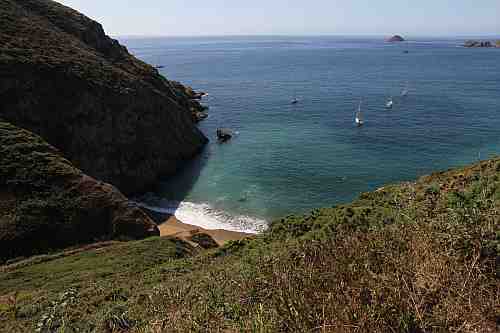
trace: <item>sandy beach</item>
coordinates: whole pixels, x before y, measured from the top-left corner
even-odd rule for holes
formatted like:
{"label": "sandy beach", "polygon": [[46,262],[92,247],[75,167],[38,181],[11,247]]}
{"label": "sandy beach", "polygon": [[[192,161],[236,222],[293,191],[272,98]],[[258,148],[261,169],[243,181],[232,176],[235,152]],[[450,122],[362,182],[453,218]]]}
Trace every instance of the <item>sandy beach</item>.
{"label": "sandy beach", "polygon": [[233,240],[238,240],[243,239],[247,237],[253,236],[253,234],[245,233],[241,232],[229,231],[220,229],[214,230],[209,230],[196,226],[184,223],[178,220],[175,216],[171,216],[163,223],[158,225],[160,232],[160,236],[173,236],[177,237],[181,239],[187,239],[195,233],[202,232],[207,234],[211,236],[219,246],[223,245],[227,242]]}

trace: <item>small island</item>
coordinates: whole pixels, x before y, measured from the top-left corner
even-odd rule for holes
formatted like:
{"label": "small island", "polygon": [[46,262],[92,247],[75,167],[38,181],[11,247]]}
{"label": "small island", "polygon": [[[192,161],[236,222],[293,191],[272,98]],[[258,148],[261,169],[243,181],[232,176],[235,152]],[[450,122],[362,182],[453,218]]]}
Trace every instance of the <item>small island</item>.
{"label": "small island", "polygon": [[390,43],[397,42],[403,42],[406,40],[401,36],[399,35],[395,35],[391,37],[387,39],[386,38],[386,42],[392,42]]}
{"label": "small island", "polygon": [[495,42],[488,41],[472,40],[466,40],[463,46],[469,48],[491,48],[495,47],[500,48],[500,40],[498,40]]}

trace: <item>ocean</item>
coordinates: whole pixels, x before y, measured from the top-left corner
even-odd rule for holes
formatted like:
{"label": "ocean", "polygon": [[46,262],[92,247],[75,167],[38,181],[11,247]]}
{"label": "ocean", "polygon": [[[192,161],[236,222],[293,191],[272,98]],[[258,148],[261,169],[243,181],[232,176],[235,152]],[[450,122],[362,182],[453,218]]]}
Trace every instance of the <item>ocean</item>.
{"label": "ocean", "polygon": [[[158,184],[158,189],[137,199],[143,204],[160,211],[175,213],[184,222],[211,228],[247,231],[261,231],[272,221],[289,214],[305,214],[318,207],[327,207],[350,201],[363,192],[371,191],[385,184],[411,180],[434,171],[457,167],[500,153],[500,49],[469,49],[460,47],[465,38],[415,38],[406,43],[387,44],[382,37],[267,37],[144,38],[119,38],[133,54],[150,64],[164,66],[160,71],[164,76],[210,93],[202,102],[210,107],[209,118],[200,124],[200,129],[212,140],[204,152],[177,175]],[[232,141],[218,145],[215,135],[217,127],[230,127],[236,134]],[[354,125],[354,114],[361,99],[365,124],[361,128]],[[391,95],[395,105],[389,111],[383,106]],[[406,87],[410,93],[405,97],[400,95]],[[291,101],[295,96],[300,102],[292,106]]]}

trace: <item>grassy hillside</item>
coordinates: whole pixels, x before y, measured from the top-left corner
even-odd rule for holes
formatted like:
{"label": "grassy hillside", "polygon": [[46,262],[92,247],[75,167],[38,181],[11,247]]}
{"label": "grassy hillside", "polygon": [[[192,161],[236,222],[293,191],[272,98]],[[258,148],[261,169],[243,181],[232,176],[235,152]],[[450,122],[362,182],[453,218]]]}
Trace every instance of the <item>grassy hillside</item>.
{"label": "grassy hillside", "polygon": [[38,327],[42,333],[64,328],[65,333],[77,328],[81,331],[148,331],[280,332],[496,332],[500,316],[500,227],[500,158],[464,168],[430,175],[415,182],[389,186],[363,195],[351,204],[317,210],[306,216],[291,216],[275,222],[266,233],[253,239],[232,243],[221,249],[195,253],[183,243],[165,239],[110,245],[106,248],[53,259],[35,260],[4,268],[0,276],[0,331],[30,331]]}
{"label": "grassy hillside", "polygon": [[61,155],[59,151],[38,136],[0,120],[0,262],[19,256],[31,255],[78,244],[93,242],[99,239],[126,238],[137,239],[159,234],[157,227],[137,206],[131,204],[120,192],[110,185],[98,181],[84,174]]}

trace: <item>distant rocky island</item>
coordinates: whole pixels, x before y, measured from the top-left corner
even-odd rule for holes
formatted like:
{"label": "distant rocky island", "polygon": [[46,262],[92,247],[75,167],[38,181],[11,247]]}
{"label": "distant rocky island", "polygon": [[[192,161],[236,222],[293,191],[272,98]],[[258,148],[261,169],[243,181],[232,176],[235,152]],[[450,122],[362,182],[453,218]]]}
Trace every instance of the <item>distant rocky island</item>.
{"label": "distant rocky island", "polygon": [[386,42],[392,42],[390,43],[397,42],[403,42],[406,40],[401,36],[399,35],[395,35],[391,37],[387,39],[386,38]]}
{"label": "distant rocky island", "polygon": [[472,40],[466,40],[463,46],[469,48],[491,48],[495,47],[500,48],[500,40],[498,40],[495,42],[490,41]]}

